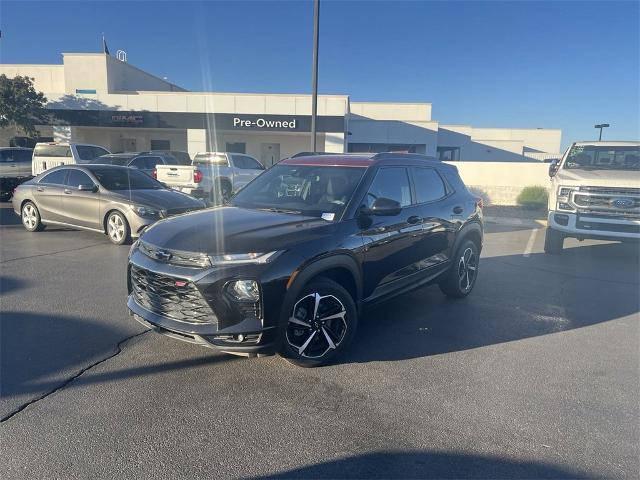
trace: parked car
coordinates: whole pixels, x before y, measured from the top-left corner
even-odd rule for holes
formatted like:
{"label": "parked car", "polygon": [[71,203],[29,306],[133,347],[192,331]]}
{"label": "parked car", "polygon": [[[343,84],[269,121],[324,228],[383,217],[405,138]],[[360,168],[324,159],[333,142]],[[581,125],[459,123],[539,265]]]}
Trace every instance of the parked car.
{"label": "parked car", "polygon": [[107,164],[124,166],[128,166],[142,171],[152,177],[156,178],[156,167],[159,165],[179,165],[178,159],[167,153],[137,152],[128,152],[130,153],[109,154],[98,157],[89,162],[93,164]]}
{"label": "parked car", "polygon": [[157,179],[168,186],[189,194],[198,198],[202,198],[215,203],[227,200],[232,195],[264,171],[264,167],[257,159],[245,154],[215,152],[197,153],[194,158],[192,166],[160,166],[157,170]]}
{"label": "parked car", "polygon": [[105,233],[114,244],[124,244],[132,237],[136,237],[148,226],[160,219],[204,208],[204,203],[185,194],[168,189],[154,179],[135,169],[125,167],[104,165],[74,165],[55,167],[44,174],[17,186],[12,200],[15,213],[21,216],[24,227],[30,231],[39,231],[48,225],[59,225]]}
{"label": "parked car", "polygon": [[32,175],[36,176],[51,168],[62,165],[77,164],[86,163],[100,156],[110,153],[106,148],[96,145],[75,143],[59,142],[49,142],[45,143],[37,143],[33,151],[32,164]]}
{"label": "parked car", "polygon": [[191,157],[188,152],[183,151],[169,150],[152,150],[147,153],[159,153],[168,154],[172,156],[177,159],[179,165],[191,165],[192,161]]}
{"label": "parked car", "polygon": [[546,230],[544,249],[546,253],[556,254],[562,252],[565,238],[614,240],[625,241],[640,239],[640,142],[576,142],[567,149],[561,161],[550,163],[549,170],[552,184],[548,207],[548,226]]}
{"label": "parked car", "polygon": [[6,201],[10,199],[13,191],[16,186],[32,177],[31,172],[31,165],[33,149],[17,147],[8,147],[4,148],[0,148],[0,201]]}
{"label": "parked car", "polygon": [[359,316],[374,303],[430,283],[437,283],[446,295],[457,298],[468,296],[476,282],[483,239],[482,213],[476,198],[466,189],[455,167],[419,155],[387,154],[308,156],[285,159],[254,180],[232,198],[230,204],[159,222],[147,229],[131,249],[128,270],[128,308],[138,321],[173,337],[231,353],[247,355],[271,354],[277,351],[296,365],[309,367],[327,364],[343,353],[354,338]]}

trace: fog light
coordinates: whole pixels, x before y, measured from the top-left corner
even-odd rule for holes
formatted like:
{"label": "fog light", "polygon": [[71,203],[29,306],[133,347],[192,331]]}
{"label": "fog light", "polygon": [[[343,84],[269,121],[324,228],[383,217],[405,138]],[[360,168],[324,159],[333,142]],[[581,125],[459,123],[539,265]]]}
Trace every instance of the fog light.
{"label": "fog light", "polygon": [[260,294],[258,284],[255,280],[238,280],[230,283],[228,289],[229,293],[236,299],[240,301],[246,301],[257,302],[260,298]]}
{"label": "fog light", "polygon": [[563,226],[567,226],[568,224],[569,219],[568,215],[562,214],[554,214],[554,221],[558,224]]}

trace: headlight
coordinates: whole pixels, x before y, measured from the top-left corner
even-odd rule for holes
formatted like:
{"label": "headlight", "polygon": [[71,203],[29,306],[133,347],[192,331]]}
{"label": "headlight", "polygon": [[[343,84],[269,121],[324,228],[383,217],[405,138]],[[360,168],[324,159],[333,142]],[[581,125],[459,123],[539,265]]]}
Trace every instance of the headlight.
{"label": "headlight", "polygon": [[558,197],[564,198],[568,198],[572,191],[579,189],[576,187],[560,186],[558,190]]}
{"label": "headlight", "polygon": [[255,280],[237,280],[228,284],[227,290],[231,296],[233,296],[236,300],[243,301],[258,302],[260,299],[260,292],[258,284]]}
{"label": "headlight", "polygon": [[132,207],[132,208],[136,214],[142,217],[157,217],[161,216],[162,211],[151,207],[140,205],[136,205]]}
{"label": "headlight", "polygon": [[227,254],[211,256],[209,257],[213,265],[242,264],[263,264],[268,263],[275,258],[279,251],[273,251],[266,253],[258,253],[256,252],[240,254]]}

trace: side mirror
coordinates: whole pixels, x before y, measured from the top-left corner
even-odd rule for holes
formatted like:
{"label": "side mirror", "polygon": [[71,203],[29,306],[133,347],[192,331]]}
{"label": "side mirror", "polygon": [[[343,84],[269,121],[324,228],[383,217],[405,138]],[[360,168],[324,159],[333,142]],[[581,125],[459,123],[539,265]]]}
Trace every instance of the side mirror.
{"label": "side mirror", "polygon": [[98,190],[98,186],[94,184],[80,184],[82,185],[78,185],[78,190],[81,191],[86,191],[97,192]]}
{"label": "side mirror", "polygon": [[550,163],[549,167],[548,174],[551,178],[555,176],[556,175],[559,168],[559,160],[555,159]]}
{"label": "side mirror", "polygon": [[360,212],[364,215],[389,216],[393,216],[397,215],[401,212],[402,208],[399,202],[388,198],[382,197],[378,197],[374,202],[371,208],[362,208]]}

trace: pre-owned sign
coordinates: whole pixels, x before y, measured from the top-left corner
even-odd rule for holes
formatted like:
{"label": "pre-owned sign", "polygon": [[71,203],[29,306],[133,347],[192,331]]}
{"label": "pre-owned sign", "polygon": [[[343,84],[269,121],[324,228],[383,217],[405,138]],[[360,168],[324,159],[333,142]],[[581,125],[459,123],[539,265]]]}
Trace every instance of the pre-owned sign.
{"label": "pre-owned sign", "polygon": [[272,129],[289,129],[296,130],[296,119],[286,120],[279,120],[267,119],[260,117],[254,120],[250,119],[244,119],[240,117],[233,117],[233,127],[245,127],[250,128],[254,127]]}

